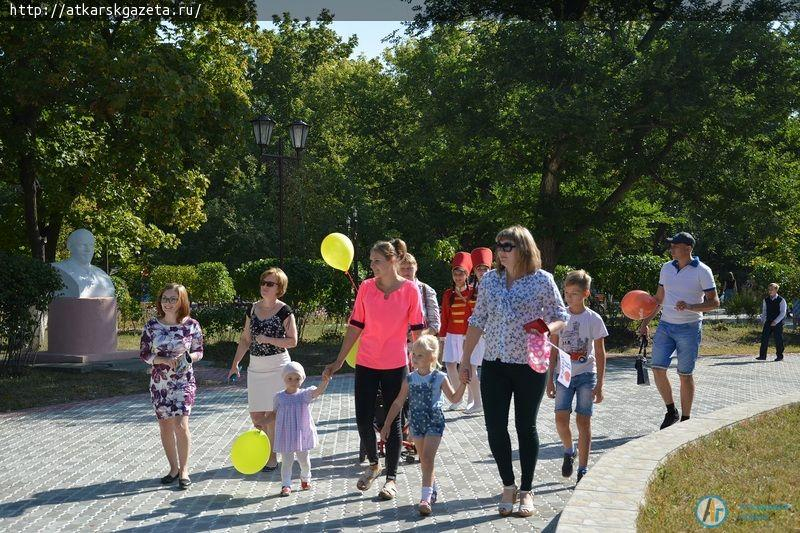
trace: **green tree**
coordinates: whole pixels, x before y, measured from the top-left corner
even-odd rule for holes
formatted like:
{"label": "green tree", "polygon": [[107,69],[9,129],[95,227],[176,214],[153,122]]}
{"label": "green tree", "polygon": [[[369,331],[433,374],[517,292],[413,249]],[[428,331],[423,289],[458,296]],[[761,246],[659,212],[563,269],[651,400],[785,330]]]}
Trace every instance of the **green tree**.
{"label": "green tree", "polygon": [[[144,247],[175,246],[179,234],[204,222],[204,195],[214,174],[233,174],[240,160],[233,155],[238,144],[229,142],[246,132],[240,119],[249,107],[246,73],[250,51],[259,47],[252,26],[239,22],[229,22],[209,4],[210,20],[191,24],[154,20],[140,20],[7,22],[0,27],[0,179],[3,200],[5,247],[25,247],[36,259],[53,261],[65,229],[83,225],[96,233],[99,247],[112,249],[115,256],[124,258]],[[9,229],[25,227],[24,240]]]}

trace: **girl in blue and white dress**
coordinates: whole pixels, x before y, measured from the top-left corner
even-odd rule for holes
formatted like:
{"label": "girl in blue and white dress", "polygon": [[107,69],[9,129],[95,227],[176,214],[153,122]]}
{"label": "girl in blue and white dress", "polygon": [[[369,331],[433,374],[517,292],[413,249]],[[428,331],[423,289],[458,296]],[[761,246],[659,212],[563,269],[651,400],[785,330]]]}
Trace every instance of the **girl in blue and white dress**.
{"label": "girl in blue and white dress", "polygon": [[389,435],[391,424],[399,414],[406,399],[409,398],[410,424],[410,433],[419,454],[422,471],[422,487],[419,511],[421,515],[430,515],[432,511],[431,506],[437,499],[438,491],[434,476],[434,460],[445,428],[445,419],[442,410],[442,393],[446,396],[450,402],[460,402],[466,389],[466,383],[460,383],[455,391],[446,374],[438,369],[439,340],[434,336],[426,334],[421,336],[412,346],[412,363],[415,369],[403,382],[400,392],[386,415],[386,420],[381,431],[381,437],[385,440]]}

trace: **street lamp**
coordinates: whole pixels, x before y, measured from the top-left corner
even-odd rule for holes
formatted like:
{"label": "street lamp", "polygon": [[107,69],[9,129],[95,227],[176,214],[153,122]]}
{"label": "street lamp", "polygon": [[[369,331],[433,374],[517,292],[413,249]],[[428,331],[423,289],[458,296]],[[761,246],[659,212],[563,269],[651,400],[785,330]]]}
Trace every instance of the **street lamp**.
{"label": "street lamp", "polygon": [[305,122],[297,120],[290,124],[289,129],[291,144],[295,151],[295,155],[284,155],[284,138],[278,137],[276,153],[268,153],[267,151],[276,122],[270,117],[262,115],[251,120],[256,143],[260,150],[260,161],[265,162],[273,159],[277,162],[278,174],[278,229],[279,251],[279,264],[283,269],[284,263],[283,232],[283,164],[284,160],[299,162],[301,154],[305,147],[307,137],[310,126]]}

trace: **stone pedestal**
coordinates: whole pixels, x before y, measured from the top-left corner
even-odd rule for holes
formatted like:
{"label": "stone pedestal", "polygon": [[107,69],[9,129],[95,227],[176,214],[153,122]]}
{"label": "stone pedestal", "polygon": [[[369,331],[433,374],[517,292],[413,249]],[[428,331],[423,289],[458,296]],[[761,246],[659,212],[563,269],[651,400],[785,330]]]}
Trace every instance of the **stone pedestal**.
{"label": "stone pedestal", "polygon": [[48,351],[37,353],[36,363],[82,363],[134,358],[139,356],[136,350],[117,351],[117,340],[116,317],[117,310],[116,297],[85,298],[57,297],[50,304],[48,314]]}

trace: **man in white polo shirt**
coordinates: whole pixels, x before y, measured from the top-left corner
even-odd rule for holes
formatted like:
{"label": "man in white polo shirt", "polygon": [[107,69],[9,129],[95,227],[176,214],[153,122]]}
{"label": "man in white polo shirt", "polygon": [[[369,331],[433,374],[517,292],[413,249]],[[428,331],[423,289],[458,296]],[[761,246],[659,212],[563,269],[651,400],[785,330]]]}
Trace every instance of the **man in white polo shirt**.
{"label": "man in white polo shirt", "polygon": [[[691,254],[696,241],[688,232],[681,232],[667,239],[673,260],[664,264],[661,269],[658,289],[655,298],[659,304],[653,314],[643,320],[639,330],[640,335],[647,335],[649,331],[648,323],[662,310],[662,316],[653,340],[652,365],[655,383],[668,411],[661,425],[661,430],[677,422],[689,419],[695,390],[694,381],[692,376],[700,345],[703,313],[719,307],[720,303],[711,269]],[[666,374],[673,352],[677,352],[677,369],[680,381],[681,416],[675,408],[671,385]]]}

